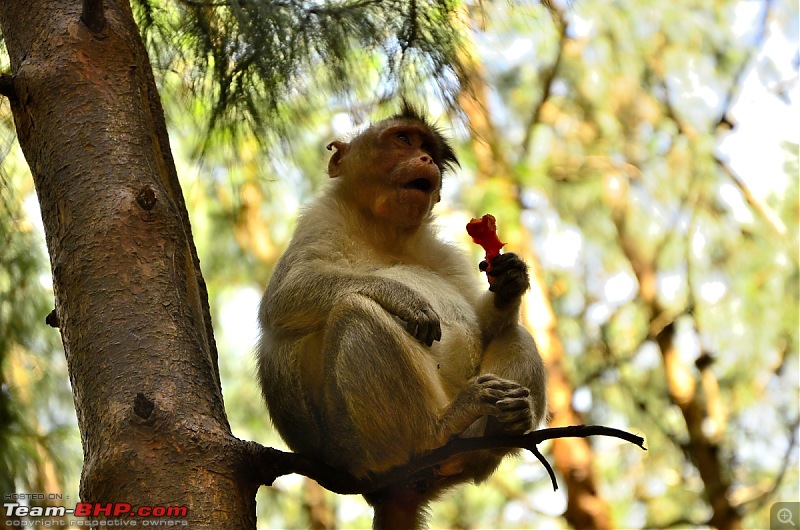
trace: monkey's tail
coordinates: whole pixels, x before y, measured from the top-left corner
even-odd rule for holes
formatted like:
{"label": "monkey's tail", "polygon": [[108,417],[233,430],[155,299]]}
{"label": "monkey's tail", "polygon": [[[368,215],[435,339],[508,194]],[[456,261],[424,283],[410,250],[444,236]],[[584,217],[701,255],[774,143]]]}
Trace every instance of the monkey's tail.
{"label": "monkey's tail", "polygon": [[385,489],[365,496],[365,498],[374,509],[373,530],[413,530],[426,528],[427,516],[427,504],[428,498],[420,492],[415,490],[413,486],[405,485]]}

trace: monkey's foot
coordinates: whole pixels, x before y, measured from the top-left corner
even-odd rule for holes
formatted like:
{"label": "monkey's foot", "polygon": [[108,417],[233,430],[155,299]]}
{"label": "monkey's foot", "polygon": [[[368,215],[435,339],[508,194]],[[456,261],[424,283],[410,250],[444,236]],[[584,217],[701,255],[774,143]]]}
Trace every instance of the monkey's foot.
{"label": "monkey's foot", "polygon": [[493,405],[495,409],[491,415],[500,425],[499,431],[505,434],[521,434],[531,429],[533,417],[530,401],[530,391],[525,387],[515,382],[501,378],[492,374],[485,374],[478,377],[475,381],[482,386],[484,400]]}

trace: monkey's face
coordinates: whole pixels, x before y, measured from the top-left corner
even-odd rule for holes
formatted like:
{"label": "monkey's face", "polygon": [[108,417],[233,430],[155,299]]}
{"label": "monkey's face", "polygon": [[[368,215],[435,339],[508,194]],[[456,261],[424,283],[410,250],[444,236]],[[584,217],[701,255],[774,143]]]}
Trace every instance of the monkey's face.
{"label": "monkey's face", "polygon": [[375,141],[377,148],[373,152],[376,171],[373,175],[372,213],[378,218],[400,226],[417,226],[427,218],[432,208],[440,199],[441,179],[440,171],[435,159],[436,153],[436,143],[427,129],[417,124],[402,122],[382,128]]}
{"label": "monkey's face", "polygon": [[393,120],[386,123],[382,123],[367,130],[349,144],[333,143],[339,151],[332,158],[329,170],[332,177],[342,176],[349,195],[363,211],[380,222],[403,228],[414,228],[427,220],[432,208],[440,199],[441,179],[439,154],[441,149],[437,139],[427,127],[412,121]]}

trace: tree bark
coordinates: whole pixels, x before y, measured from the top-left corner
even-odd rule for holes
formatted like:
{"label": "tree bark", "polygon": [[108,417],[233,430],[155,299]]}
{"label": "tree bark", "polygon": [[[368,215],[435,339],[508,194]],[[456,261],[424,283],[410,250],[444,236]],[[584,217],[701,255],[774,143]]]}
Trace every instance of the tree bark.
{"label": "tree bark", "polygon": [[80,490],[82,501],[188,508],[186,519],[190,528],[255,528],[255,492],[258,485],[246,472],[245,445],[231,435],[223,404],[206,291],[168,141],[165,122],[150,63],[128,3],[120,0],[92,3],[95,33],[83,23],[80,1],[32,0],[25,2],[0,2],[0,24],[11,61],[10,101],[20,143],[33,175],[42,213],[53,275],[56,311],[68,363],[84,453]]}

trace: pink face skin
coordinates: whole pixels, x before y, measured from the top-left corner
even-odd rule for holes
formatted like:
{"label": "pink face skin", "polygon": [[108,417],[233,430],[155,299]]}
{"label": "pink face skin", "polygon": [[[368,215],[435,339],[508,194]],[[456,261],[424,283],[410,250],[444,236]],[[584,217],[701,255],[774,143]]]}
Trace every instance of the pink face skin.
{"label": "pink face skin", "polygon": [[343,177],[342,187],[364,213],[378,221],[398,228],[417,229],[427,218],[434,204],[440,200],[441,174],[434,158],[437,146],[436,140],[427,128],[414,122],[397,121],[374,126],[350,143],[334,142],[328,146],[337,150],[329,162],[329,174],[332,178]]}

